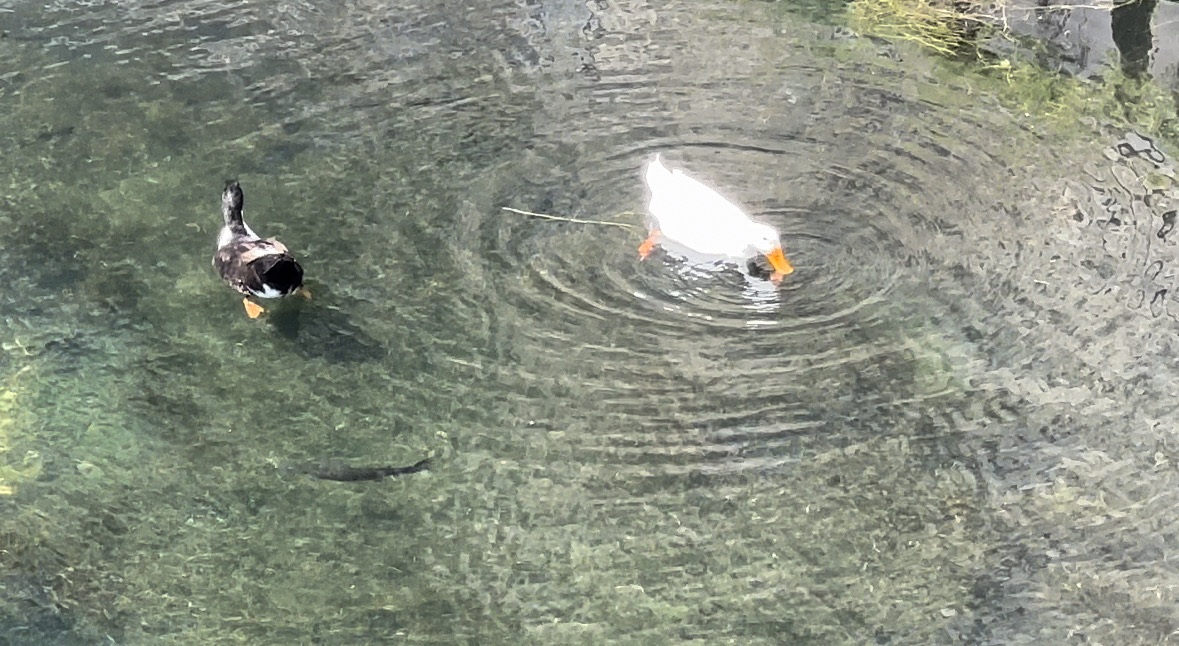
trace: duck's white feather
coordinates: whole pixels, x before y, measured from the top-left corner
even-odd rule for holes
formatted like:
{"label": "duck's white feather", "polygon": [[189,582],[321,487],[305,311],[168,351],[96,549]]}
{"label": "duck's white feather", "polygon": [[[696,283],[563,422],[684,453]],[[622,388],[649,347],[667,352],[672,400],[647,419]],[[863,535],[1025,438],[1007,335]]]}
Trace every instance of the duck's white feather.
{"label": "duck's white feather", "polygon": [[698,253],[733,258],[746,258],[760,251],[765,251],[767,226],[754,222],[738,207],[709,187],[679,170],[669,170],[658,155],[647,165],[645,176],[650,195],[648,210],[662,237]]}
{"label": "duck's white feather", "polygon": [[[235,233],[229,225],[222,227],[218,235],[217,246],[218,249],[223,248],[235,239]],[[260,238],[248,225],[242,222],[246,232],[246,236],[240,238],[246,240],[256,240]]]}

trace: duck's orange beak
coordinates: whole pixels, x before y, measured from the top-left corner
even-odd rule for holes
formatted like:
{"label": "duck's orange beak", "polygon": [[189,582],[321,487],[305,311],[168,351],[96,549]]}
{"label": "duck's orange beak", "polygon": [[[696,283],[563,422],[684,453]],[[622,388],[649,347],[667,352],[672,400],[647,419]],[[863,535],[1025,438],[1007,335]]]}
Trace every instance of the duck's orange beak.
{"label": "duck's orange beak", "polygon": [[790,262],[785,258],[784,253],[781,247],[777,247],[765,255],[776,273],[784,276],[793,273],[794,269]]}

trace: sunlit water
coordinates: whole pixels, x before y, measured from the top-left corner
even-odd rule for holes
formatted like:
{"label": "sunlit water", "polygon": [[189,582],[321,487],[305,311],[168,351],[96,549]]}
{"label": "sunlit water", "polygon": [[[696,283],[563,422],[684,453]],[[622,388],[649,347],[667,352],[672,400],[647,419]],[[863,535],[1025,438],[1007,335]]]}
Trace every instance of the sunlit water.
{"label": "sunlit water", "polygon": [[[1165,226],[1171,192],[1145,190],[1137,177],[1172,172],[1114,144],[1124,135],[1079,122],[1075,145],[1040,135],[1033,117],[1015,114],[917,54],[850,37],[762,3],[644,2],[221,3],[199,2],[5,4],[0,82],[5,370],[0,442],[8,491],[0,497],[0,641],[19,643],[859,644],[864,643],[1166,643],[1176,626],[1174,410],[1174,236]],[[658,252],[642,262],[642,164],[657,151],[777,227],[797,272],[776,286],[732,267],[696,266]],[[265,322],[250,321],[210,267],[224,179],[241,180],[250,224],[283,240],[305,264],[313,299],[278,307]],[[370,466],[408,464],[432,455],[431,471],[373,484],[315,480],[286,467],[329,459]],[[542,220],[500,210],[504,206],[638,228]]]}

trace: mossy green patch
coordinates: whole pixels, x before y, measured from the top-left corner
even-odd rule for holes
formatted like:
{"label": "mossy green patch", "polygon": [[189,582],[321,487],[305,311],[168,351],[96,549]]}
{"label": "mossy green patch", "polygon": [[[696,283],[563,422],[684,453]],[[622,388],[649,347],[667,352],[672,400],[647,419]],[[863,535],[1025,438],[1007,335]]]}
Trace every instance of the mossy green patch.
{"label": "mossy green patch", "polygon": [[[1097,82],[1070,77],[1038,62],[1050,58],[1040,42],[1003,31],[996,21],[984,17],[999,10],[992,8],[971,7],[971,3],[952,3],[939,0],[857,0],[848,6],[848,24],[860,33],[912,44],[944,56],[959,84],[964,83],[970,92],[996,97],[1006,108],[1036,120],[1045,120],[1045,134],[1056,136],[1077,131],[1072,127],[1080,120],[1093,120],[1162,137],[1173,144],[1179,144],[1179,119],[1174,95],[1150,79],[1129,78],[1112,60]],[[986,40],[992,36],[1007,41],[1004,55],[990,52]]]}

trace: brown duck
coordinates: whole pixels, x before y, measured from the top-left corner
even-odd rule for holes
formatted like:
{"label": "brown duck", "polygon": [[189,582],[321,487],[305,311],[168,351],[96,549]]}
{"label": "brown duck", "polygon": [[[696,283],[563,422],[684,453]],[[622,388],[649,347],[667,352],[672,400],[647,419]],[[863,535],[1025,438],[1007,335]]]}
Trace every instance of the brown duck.
{"label": "brown duck", "polygon": [[310,299],[310,294],[303,287],[303,270],[284,244],[272,238],[262,239],[243,220],[244,194],[237,181],[228,181],[221,198],[224,224],[219,234],[213,264],[222,278],[233,288],[247,297],[242,300],[248,316],[255,319],[265,311],[263,307],[251,301],[250,297],[271,299],[285,297],[297,292]]}

